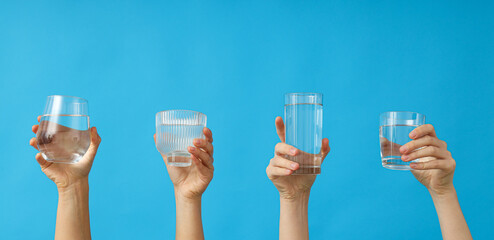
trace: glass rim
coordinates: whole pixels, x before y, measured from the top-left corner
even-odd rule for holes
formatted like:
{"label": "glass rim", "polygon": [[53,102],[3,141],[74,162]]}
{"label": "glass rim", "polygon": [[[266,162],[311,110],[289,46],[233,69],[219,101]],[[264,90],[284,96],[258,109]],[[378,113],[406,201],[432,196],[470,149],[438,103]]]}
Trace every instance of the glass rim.
{"label": "glass rim", "polygon": [[157,112],[156,115],[163,113],[170,112],[183,112],[198,113],[196,114],[207,116],[203,113],[198,111],[191,110],[177,109],[174,109],[170,110],[166,110]]}
{"label": "glass rim", "polygon": [[294,95],[303,96],[318,95],[322,95],[322,93],[312,92],[292,92],[290,93],[285,93],[285,95]]}
{"label": "glass rim", "polygon": [[387,112],[383,112],[380,114],[381,116],[385,114],[394,113],[408,113],[420,115],[425,117],[425,115],[417,112],[407,111],[385,111]]}
{"label": "glass rim", "polygon": [[84,101],[85,104],[86,102],[87,104],[88,100],[80,97],[67,95],[50,95],[46,98],[52,98],[59,97],[66,98],[79,99]]}
{"label": "glass rim", "polygon": [[75,117],[89,117],[87,118],[91,117],[89,115],[79,114],[53,114],[49,113],[51,114],[44,114],[40,115],[41,117],[50,116],[60,116]]}
{"label": "glass rim", "polygon": [[295,92],[293,93],[285,93],[284,96],[284,104],[285,106],[296,105],[301,105],[310,104],[310,105],[314,104],[323,106],[323,94],[321,93],[307,92]]}

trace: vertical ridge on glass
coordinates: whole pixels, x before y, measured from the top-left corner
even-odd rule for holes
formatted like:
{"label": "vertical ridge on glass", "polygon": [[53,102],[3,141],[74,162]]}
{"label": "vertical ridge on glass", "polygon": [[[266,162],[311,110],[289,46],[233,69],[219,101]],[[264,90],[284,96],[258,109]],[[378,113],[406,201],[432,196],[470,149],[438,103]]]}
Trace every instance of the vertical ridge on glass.
{"label": "vertical ridge on glass", "polygon": [[157,140],[156,144],[159,151],[167,157],[167,164],[174,166],[183,167],[190,166],[191,162],[190,155],[187,150],[187,146],[193,146],[192,142],[194,138],[205,138],[201,130],[206,126],[207,117],[203,113],[187,110],[166,110],[168,111],[157,112],[156,117]]}

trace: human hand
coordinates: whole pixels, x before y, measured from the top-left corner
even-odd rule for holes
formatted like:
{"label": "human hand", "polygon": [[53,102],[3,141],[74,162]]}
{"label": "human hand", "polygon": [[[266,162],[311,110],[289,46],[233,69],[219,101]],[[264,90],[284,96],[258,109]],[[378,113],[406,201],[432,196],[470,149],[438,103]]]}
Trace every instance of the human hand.
{"label": "human hand", "polygon": [[456,164],[451,154],[447,149],[447,145],[445,141],[439,140],[436,135],[434,128],[430,123],[416,128],[408,135],[413,140],[400,147],[400,151],[402,154],[402,160],[408,162],[413,160],[420,159],[420,161],[410,163],[410,168],[415,169],[411,171],[416,178],[420,182],[434,195],[443,195],[452,191],[454,191],[453,182],[453,177]]}
{"label": "human hand", "polygon": [[[79,183],[82,181],[87,183],[88,175],[90,171],[99,146],[101,139],[97,132],[97,128],[91,127],[90,134],[91,143],[87,151],[80,161],[74,164],[56,163],[47,161],[42,157],[41,153],[37,153],[35,157],[45,175],[57,185],[59,191],[70,187],[75,184]],[[30,141],[30,145],[38,150],[38,140],[34,136]],[[32,128],[33,133],[37,133],[40,125],[33,125]],[[41,116],[38,117],[38,122],[40,122]],[[60,138],[64,138],[64,136],[60,136]],[[63,134],[62,132],[57,134]]]}
{"label": "human hand", "polygon": [[[200,198],[212,179],[214,170],[213,163],[213,153],[214,149],[212,144],[213,140],[212,133],[209,128],[205,127],[203,130],[206,139],[194,139],[193,142],[194,146],[189,146],[187,150],[191,155],[192,164],[188,167],[177,167],[168,165],[166,155],[161,154],[166,165],[169,176],[174,186],[177,197],[183,197],[187,199],[196,199]],[[155,133],[154,138],[156,143],[156,135]]]}
{"label": "human hand", "polygon": [[[300,156],[299,159],[312,159],[315,155],[301,151],[298,149],[285,143],[285,129],[282,117],[277,117],[275,121],[277,132],[281,142],[276,145],[275,150],[275,156],[271,159],[270,163],[266,169],[267,176],[273,183],[278,190],[282,199],[294,199],[304,194],[308,194],[315,180],[317,175],[292,175],[292,173],[300,167],[299,163],[286,159],[285,156]],[[326,137],[322,142],[321,152],[319,154],[322,162],[330,151],[329,141]]]}

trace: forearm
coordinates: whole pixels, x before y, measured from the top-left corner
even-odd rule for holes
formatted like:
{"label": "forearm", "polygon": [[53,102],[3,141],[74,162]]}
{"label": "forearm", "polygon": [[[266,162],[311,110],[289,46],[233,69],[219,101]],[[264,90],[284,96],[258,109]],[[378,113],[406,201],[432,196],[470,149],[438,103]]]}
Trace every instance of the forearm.
{"label": "forearm", "polygon": [[450,190],[443,194],[437,194],[432,191],[430,191],[437,213],[439,219],[442,235],[444,240],[453,240],[457,239],[459,240],[472,239],[472,237],[460,207],[455,189],[453,188]]}
{"label": "forearm", "polygon": [[186,198],[175,194],[176,206],[176,240],[200,240],[204,239],[203,229],[201,215],[201,198],[193,199]]}
{"label": "forearm", "polygon": [[87,178],[74,183],[70,186],[63,188],[59,188],[59,199],[58,204],[56,226],[55,239],[65,240],[64,239],[84,240],[91,239],[89,213],[88,196],[89,188]]}
{"label": "forearm", "polygon": [[280,215],[279,238],[281,240],[300,240],[309,239],[308,224],[308,203],[310,192],[307,192],[293,198],[287,199],[280,197]]}

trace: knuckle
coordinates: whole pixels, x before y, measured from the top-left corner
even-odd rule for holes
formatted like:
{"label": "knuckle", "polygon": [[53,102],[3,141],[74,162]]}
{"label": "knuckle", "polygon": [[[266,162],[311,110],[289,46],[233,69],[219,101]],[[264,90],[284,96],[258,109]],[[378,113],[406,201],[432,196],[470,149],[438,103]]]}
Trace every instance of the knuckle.
{"label": "knuckle", "polygon": [[425,162],[425,165],[426,163],[429,169],[432,168],[438,168],[438,164],[439,165],[437,161],[428,161],[430,162]]}
{"label": "knuckle", "polygon": [[456,166],[456,162],[453,160],[454,161],[451,161],[450,167],[453,171],[454,170]]}
{"label": "knuckle", "polygon": [[425,144],[430,145],[434,142],[434,139],[433,138],[429,136],[425,136],[424,139],[425,137]]}
{"label": "knuckle", "polygon": [[282,145],[281,141],[279,144],[278,142],[275,146],[275,150],[280,150],[282,146]]}
{"label": "knuckle", "polygon": [[430,147],[430,153],[433,154],[433,155],[438,153],[438,148],[434,147]]}

